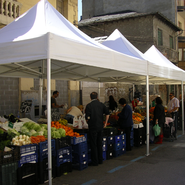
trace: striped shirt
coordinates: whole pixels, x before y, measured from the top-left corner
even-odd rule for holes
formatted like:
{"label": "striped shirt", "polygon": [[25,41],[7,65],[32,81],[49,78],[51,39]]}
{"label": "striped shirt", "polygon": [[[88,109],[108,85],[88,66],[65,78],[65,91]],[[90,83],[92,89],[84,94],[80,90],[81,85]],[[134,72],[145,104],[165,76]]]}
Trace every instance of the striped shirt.
{"label": "striped shirt", "polygon": [[[179,104],[179,100],[175,97],[172,99],[171,100],[168,104],[167,109],[169,111],[173,110],[175,107],[180,107]],[[172,112],[177,112],[178,110],[178,109],[174,111]]]}

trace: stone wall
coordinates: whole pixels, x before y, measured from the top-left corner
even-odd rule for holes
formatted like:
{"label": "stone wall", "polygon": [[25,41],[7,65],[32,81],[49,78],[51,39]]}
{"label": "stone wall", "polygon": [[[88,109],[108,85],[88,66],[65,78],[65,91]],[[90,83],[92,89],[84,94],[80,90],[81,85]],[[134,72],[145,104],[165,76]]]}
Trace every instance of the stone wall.
{"label": "stone wall", "polygon": [[12,113],[15,115],[17,115],[19,108],[19,98],[18,100],[19,94],[19,79],[17,78],[8,78],[0,77],[0,82],[1,86],[0,91],[0,116],[7,115],[11,114]]}
{"label": "stone wall", "polygon": [[82,19],[87,19],[95,16],[107,14],[124,11],[129,11],[127,10],[145,13],[158,12],[160,12],[170,20],[174,23],[176,23],[176,15],[177,17],[176,10],[176,4],[174,0],[125,0],[115,0],[117,1],[109,0],[83,0],[82,9]]}

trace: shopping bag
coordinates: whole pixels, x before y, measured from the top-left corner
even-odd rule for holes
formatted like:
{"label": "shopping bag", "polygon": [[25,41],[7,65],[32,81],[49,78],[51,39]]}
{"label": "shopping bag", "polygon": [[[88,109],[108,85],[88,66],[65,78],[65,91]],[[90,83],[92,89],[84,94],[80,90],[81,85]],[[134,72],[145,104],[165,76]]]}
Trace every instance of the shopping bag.
{"label": "shopping bag", "polygon": [[84,129],[88,129],[88,125],[85,118],[85,115],[83,115],[81,119],[82,125],[83,130]]}
{"label": "shopping bag", "polygon": [[74,128],[78,128],[79,126],[79,120],[76,115],[73,119],[73,126]]}
{"label": "shopping bag", "polygon": [[155,126],[153,126],[154,134],[155,136],[159,136],[160,135],[161,129],[158,124],[155,124]]}

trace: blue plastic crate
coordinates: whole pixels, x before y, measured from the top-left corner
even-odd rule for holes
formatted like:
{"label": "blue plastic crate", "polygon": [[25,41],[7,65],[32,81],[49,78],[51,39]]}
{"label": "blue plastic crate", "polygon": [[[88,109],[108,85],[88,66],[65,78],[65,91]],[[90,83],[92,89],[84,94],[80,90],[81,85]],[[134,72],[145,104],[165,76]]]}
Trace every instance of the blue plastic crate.
{"label": "blue plastic crate", "polygon": [[103,161],[107,160],[106,159],[106,151],[103,151],[102,155],[103,157]]}
{"label": "blue plastic crate", "polygon": [[106,151],[106,159],[108,160],[113,158],[113,151]]}
{"label": "blue plastic crate", "polygon": [[[43,151],[45,152],[40,153],[38,156],[40,162],[44,160],[42,159],[48,158],[48,151]],[[56,150],[52,150],[52,156],[56,156]]]}
{"label": "blue plastic crate", "polygon": [[[39,154],[40,154],[48,150],[48,141],[44,141],[46,142],[40,142],[39,145]],[[55,139],[52,139],[51,142],[51,150],[55,150]]]}
{"label": "blue plastic crate", "polygon": [[102,144],[102,151],[106,151],[107,149],[107,144]]}
{"label": "blue plastic crate", "polygon": [[126,145],[122,148],[122,152],[123,154],[126,153]]}
{"label": "blue plastic crate", "polygon": [[89,161],[88,160],[88,153],[85,152],[81,154],[73,153],[72,156],[72,162],[75,163],[80,163],[85,160]]}
{"label": "blue plastic crate", "polygon": [[74,153],[81,154],[85,152],[88,153],[88,151],[87,142],[83,142],[76,145],[73,145],[72,148],[72,152]]}
{"label": "blue plastic crate", "polygon": [[87,138],[84,136],[86,135],[79,137],[71,137],[71,143],[72,145],[76,145],[80,143],[87,142]]}
{"label": "blue plastic crate", "polygon": [[102,142],[107,142],[107,137],[105,136],[103,137],[102,138]]}
{"label": "blue plastic crate", "polygon": [[124,140],[123,139],[122,144],[123,147],[126,146],[126,140]]}
{"label": "blue plastic crate", "polygon": [[116,135],[118,136],[114,136],[114,143],[118,143],[118,142],[122,141],[122,135]]}
{"label": "blue plastic crate", "polygon": [[110,136],[108,137],[107,138],[107,144],[114,144],[114,136]]}
{"label": "blue plastic crate", "polygon": [[28,153],[38,153],[38,145],[36,144],[28,144],[30,145],[26,145],[20,146],[20,155],[22,155]]}
{"label": "blue plastic crate", "polygon": [[116,157],[121,156],[123,153],[123,149],[120,149],[116,151],[113,151],[113,156]]}
{"label": "blue plastic crate", "polygon": [[61,156],[68,155],[72,154],[72,147],[70,146],[62,148],[58,150],[57,151],[57,158]]}
{"label": "blue plastic crate", "polygon": [[114,144],[114,151],[117,151],[122,149],[123,147],[123,141],[121,141]]}
{"label": "blue plastic crate", "polygon": [[26,155],[25,156],[21,156],[21,158],[18,162],[18,167],[21,167],[22,164],[33,162],[38,162],[38,154],[36,153],[32,154]]}
{"label": "blue plastic crate", "polygon": [[126,134],[122,134],[124,135],[120,135],[122,136],[122,140],[126,140]]}
{"label": "blue plastic crate", "polygon": [[80,170],[80,171],[87,168],[88,166],[88,158],[85,159],[85,160],[80,163],[78,163],[72,164],[73,169]]}
{"label": "blue plastic crate", "polygon": [[59,156],[61,157],[57,158],[57,167],[58,167],[62,164],[67,162],[71,162],[72,164],[72,154],[68,154],[70,155]]}

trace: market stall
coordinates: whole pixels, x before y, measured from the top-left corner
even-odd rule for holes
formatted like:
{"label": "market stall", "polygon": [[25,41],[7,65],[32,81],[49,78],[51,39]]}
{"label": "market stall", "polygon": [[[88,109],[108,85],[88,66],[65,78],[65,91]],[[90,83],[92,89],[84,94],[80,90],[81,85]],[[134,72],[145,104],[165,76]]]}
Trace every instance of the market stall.
{"label": "market stall", "polygon": [[[0,30],[0,66],[1,64],[0,72],[0,76],[39,78],[47,78],[47,99],[50,100],[51,95],[50,78],[57,79],[85,81],[109,82],[125,78],[128,76],[146,76],[147,72],[147,64],[145,60],[143,60],[116,52],[100,44],[98,44],[89,37],[83,33],[70,23],[58,12],[51,5],[47,0],[41,0],[40,2],[24,14],[8,25]],[[51,108],[51,102],[47,101],[47,105],[48,115],[47,119],[48,127],[48,146],[49,178],[51,184],[51,168],[52,164],[51,159],[51,120],[50,116]],[[139,67],[135,68],[136,64]],[[132,81],[129,79],[128,83]]]}

